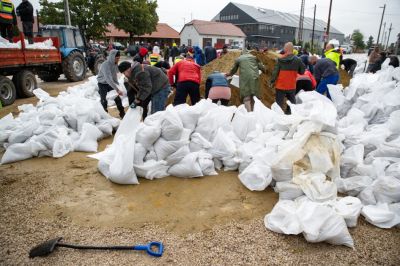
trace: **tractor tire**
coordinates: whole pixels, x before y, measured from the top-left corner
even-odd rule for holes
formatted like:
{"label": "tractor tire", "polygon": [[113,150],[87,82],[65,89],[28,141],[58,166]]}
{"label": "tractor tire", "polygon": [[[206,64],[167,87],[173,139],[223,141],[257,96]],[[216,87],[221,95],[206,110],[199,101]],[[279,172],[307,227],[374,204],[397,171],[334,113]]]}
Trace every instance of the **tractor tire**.
{"label": "tractor tire", "polygon": [[51,82],[58,81],[59,77],[60,77],[60,73],[54,72],[39,72],[38,75],[40,79],[46,82]]}
{"label": "tractor tire", "polygon": [[16,98],[16,89],[13,82],[9,79],[7,77],[1,76],[0,77],[0,100],[2,104],[2,106],[5,106],[13,104]]}
{"label": "tractor tire", "polygon": [[23,70],[14,75],[13,80],[14,85],[15,85],[18,97],[23,98],[33,97],[34,96],[33,92],[37,87],[37,83],[35,75],[30,71],[28,70]]}
{"label": "tractor tire", "polygon": [[84,79],[86,75],[86,64],[84,56],[78,51],[73,51],[62,61],[62,66],[64,74],[67,79],[68,80],[73,82],[80,81]]}
{"label": "tractor tire", "polygon": [[103,57],[101,56],[97,58],[96,59],[96,60],[92,69],[91,68],[91,72],[94,74],[92,75],[98,75],[98,74],[100,70],[101,64],[105,62],[107,60]]}

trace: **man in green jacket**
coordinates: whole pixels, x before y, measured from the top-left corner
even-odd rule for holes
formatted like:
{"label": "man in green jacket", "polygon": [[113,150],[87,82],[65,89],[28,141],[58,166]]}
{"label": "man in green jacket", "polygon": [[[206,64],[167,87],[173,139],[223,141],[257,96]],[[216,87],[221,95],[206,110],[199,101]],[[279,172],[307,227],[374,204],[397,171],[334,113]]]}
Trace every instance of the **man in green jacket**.
{"label": "man in green jacket", "polygon": [[259,70],[265,71],[264,65],[258,60],[256,56],[250,54],[248,50],[244,48],[241,56],[235,60],[234,65],[231,70],[227,76],[233,76],[238,70],[240,68],[239,80],[240,94],[241,99],[243,102],[247,111],[249,112],[253,111],[254,105],[254,96],[260,98]]}
{"label": "man in green jacket", "polygon": [[337,69],[339,69],[340,65],[341,58],[342,56],[340,50],[333,48],[335,47],[331,44],[327,44],[326,46],[325,53],[324,52],[325,57],[330,59],[335,62]]}

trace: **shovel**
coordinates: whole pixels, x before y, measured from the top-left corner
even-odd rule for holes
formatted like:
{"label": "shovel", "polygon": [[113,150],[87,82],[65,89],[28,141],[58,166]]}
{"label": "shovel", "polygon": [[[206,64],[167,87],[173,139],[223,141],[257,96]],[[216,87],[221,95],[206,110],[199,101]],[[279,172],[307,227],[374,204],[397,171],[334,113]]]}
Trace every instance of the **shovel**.
{"label": "shovel", "polygon": [[77,249],[83,249],[106,250],[143,250],[147,252],[151,256],[157,257],[161,257],[163,253],[163,244],[160,242],[151,242],[146,245],[124,246],[88,246],[63,243],[61,243],[62,237],[59,237],[54,239],[44,242],[38,245],[31,249],[29,253],[29,257],[32,258],[39,256],[46,256],[54,251],[56,247],[61,247]]}

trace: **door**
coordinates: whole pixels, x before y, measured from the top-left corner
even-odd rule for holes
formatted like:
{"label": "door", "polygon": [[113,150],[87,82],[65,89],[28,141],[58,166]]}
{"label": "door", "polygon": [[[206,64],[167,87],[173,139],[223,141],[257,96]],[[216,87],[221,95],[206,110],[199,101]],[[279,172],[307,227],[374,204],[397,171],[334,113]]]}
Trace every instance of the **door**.
{"label": "door", "polygon": [[212,38],[203,38],[203,48],[206,47],[208,42],[210,42],[212,46]]}
{"label": "door", "polygon": [[225,39],[217,39],[217,42],[215,46],[216,49],[222,49],[222,48],[225,44]]}

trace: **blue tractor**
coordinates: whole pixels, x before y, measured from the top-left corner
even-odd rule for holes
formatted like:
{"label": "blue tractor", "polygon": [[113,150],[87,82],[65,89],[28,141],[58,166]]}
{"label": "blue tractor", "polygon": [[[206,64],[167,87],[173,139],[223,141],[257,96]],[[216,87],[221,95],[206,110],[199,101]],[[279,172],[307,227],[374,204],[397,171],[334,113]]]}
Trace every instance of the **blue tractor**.
{"label": "blue tractor", "polygon": [[38,73],[39,78],[45,81],[57,81],[61,74],[64,74],[68,81],[82,81],[86,77],[87,67],[91,70],[94,75],[97,75],[101,64],[106,60],[106,53],[96,48],[88,45],[77,27],[65,25],[47,25],[40,28],[40,35],[43,37],[58,37],[60,42],[60,47],[59,47],[62,59],[62,64],[52,65],[49,68]]}

